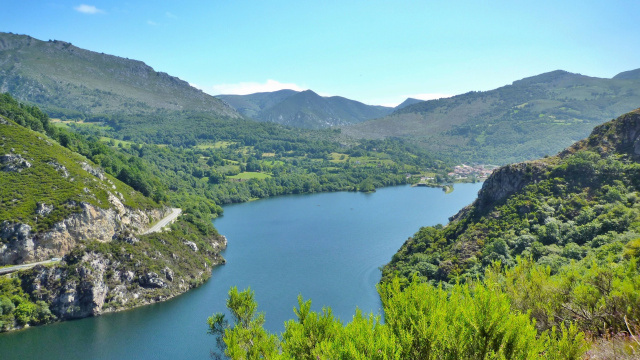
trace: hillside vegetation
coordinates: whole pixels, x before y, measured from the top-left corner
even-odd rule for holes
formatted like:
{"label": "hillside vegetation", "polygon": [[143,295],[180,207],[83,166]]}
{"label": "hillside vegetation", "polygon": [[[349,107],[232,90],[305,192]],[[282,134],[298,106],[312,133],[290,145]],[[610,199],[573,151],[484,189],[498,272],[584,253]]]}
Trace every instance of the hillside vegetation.
{"label": "hillside vegetation", "polygon": [[152,113],[157,110],[186,111],[200,111],[216,116],[238,118],[239,114],[219,100],[192,87],[186,82],[165,73],[157,72],[142,62],[85,50],[63,41],[41,41],[28,36],[8,33],[0,33],[0,92],[8,92],[21,101],[27,101],[40,106],[53,117],[67,117],[74,118],[98,114],[122,113],[126,114],[143,113]]}
{"label": "hillside vegetation", "polygon": [[[640,109],[595,128],[589,137],[556,156],[501,168],[486,181],[476,201],[452,218],[447,226],[423,227],[406,242],[383,269],[383,281],[391,281],[396,275],[408,280],[415,276],[434,284],[454,284],[484,277],[487,270],[492,270],[488,277],[500,284],[513,300],[512,306],[521,311],[532,311],[538,327],[547,329],[567,321],[575,321],[582,330],[600,334],[628,330],[624,319],[637,323],[640,319],[640,270],[637,265],[640,246]],[[503,275],[499,270],[500,266],[507,270]]]}
{"label": "hillside vegetation", "polygon": [[593,127],[619,115],[635,109],[640,102],[640,77],[636,70],[623,73],[611,79],[597,78],[561,71],[555,71],[519,80],[512,84],[491,91],[471,92],[449,98],[422,102],[407,106],[386,117],[343,128],[343,133],[352,137],[374,139],[396,137],[408,139],[433,153],[454,157],[461,162],[476,162],[502,165],[513,162],[534,159],[556,153],[588,135]]}
{"label": "hillside vegetation", "polygon": [[[35,107],[18,103],[6,93],[0,96],[0,232],[0,265],[15,264],[61,256],[61,261],[0,277],[0,332],[31,325],[39,325],[54,321],[92,316],[168,299],[202,283],[209,276],[212,266],[225,261],[218,253],[226,246],[226,240],[215,231],[208,216],[204,217],[195,210],[187,208],[186,214],[171,226],[171,231],[146,235],[139,234],[164,215],[167,209],[125,183],[120,179],[143,191],[150,191],[149,186],[162,186],[160,180],[145,171],[145,164],[97,141],[52,126],[47,115]],[[115,167],[119,172],[112,175],[90,160],[70,149],[84,153],[96,160],[109,159],[111,173]],[[159,201],[168,201],[161,195]]]}
{"label": "hillside vegetation", "polygon": [[[3,221],[19,221],[40,230],[45,230],[75,212],[79,212],[79,204],[85,202],[103,208],[108,208],[113,206],[108,200],[109,194],[122,193],[122,201],[127,207],[146,208],[160,207],[156,203],[137,192],[114,177],[105,173],[89,160],[63,147],[44,133],[44,126],[49,127],[46,116],[37,109],[32,107],[20,108],[19,104],[7,96],[0,94],[0,148],[0,217]],[[9,118],[14,118],[22,124],[37,129],[43,129],[42,133],[35,132],[14,122]],[[44,125],[34,116],[40,116],[45,119]]]}

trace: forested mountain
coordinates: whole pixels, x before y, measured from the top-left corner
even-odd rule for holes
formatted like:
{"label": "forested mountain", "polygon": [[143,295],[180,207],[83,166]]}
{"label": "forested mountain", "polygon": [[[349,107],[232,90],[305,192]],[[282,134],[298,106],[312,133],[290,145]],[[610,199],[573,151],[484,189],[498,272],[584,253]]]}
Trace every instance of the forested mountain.
{"label": "forested mountain", "polygon": [[[140,161],[123,161],[124,154],[110,153],[106,146],[53,126],[46,115],[36,107],[20,104],[5,93],[0,98],[0,266],[20,264],[57,258],[62,260],[0,277],[0,332],[25,326],[42,324],[54,321],[91,316],[168,299],[201,283],[209,276],[212,266],[224,261],[219,254],[226,244],[226,239],[218,235],[209,221],[203,223],[189,210],[171,226],[171,231],[144,235],[145,230],[170,212],[169,208],[160,204],[130,186],[144,190],[147,182],[159,181],[152,174],[139,174]],[[117,177],[69,148],[76,148],[93,155],[93,159],[107,158],[111,165],[122,168]]]}
{"label": "forested mountain", "polygon": [[291,90],[281,90],[273,92],[244,95],[218,95],[217,97],[227,102],[242,114],[248,117],[259,121],[272,122],[295,127],[314,129],[343,125],[353,124],[384,116],[394,110],[388,107],[368,105],[339,96],[323,97],[310,90],[299,92]]}
{"label": "forested mountain", "polygon": [[216,95],[216,97],[226,102],[234,108],[241,114],[249,118],[255,119],[259,119],[261,112],[272,107],[286,99],[298,93],[298,91],[287,89],[270,92],[264,92],[245,95]]}
{"label": "forested mountain", "polygon": [[640,102],[640,70],[635,70],[619,74],[611,79],[597,78],[561,71],[555,71],[523,79],[494,90],[482,92],[472,92],[448,98],[417,103],[398,110],[386,117],[343,128],[343,133],[358,138],[374,138],[397,137],[405,138],[435,153],[455,156],[460,161],[467,161],[502,164],[532,159],[555,153],[586,136],[593,127],[620,114],[633,110]]}
{"label": "forested mountain", "polygon": [[39,105],[53,117],[67,117],[74,118],[98,114],[122,114],[151,113],[157,110],[196,111],[220,117],[240,117],[237,112],[212,96],[192,87],[186,82],[165,73],[157,72],[142,62],[82,49],[63,41],[41,41],[29,36],[6,33],[0,33],[0,92],[9,92],[17,99]]}

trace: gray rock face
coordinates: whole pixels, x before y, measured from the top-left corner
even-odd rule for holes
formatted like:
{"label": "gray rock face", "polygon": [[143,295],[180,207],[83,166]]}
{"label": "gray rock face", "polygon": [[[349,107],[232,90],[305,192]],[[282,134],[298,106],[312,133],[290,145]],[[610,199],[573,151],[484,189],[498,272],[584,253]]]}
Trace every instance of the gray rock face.
{"label": "gray rock face", "polygon": [[80,164],[84,170],[88,172],[101,180],[105,180],[107,178],[102,170],[102,169],[95,168],[85,162],[84,162]]}
{"label": "gray rock face", "polygon": [[153,272],[149,272],[140,277],[140,285],[147,288],[166,288],[167,284],[161,279],[160,278],[157,273]]}
{"label": "gray rock face", "polygon": [[40,216],[46,216],[55,208],[51,205],[47,205],[44,203],[37,203],[36,214],[38,214]]}
{"label": "gray rock face", "polygon": [[197,246],[194,242],[185,240],[184,239],[183,243],[188,246],[194,251],[196,252],[198,251],[198,247]]}
{"label": "gray rock face", "polygon": [[33,256],[34,252],[34,245],[33,238],[31,235],[31,227],[25,224],[17,223],[11,223],[7,221],[3,221],[0,225],[0,240],[2,240],[2,244],[0,247],[0,264],[10,264],[23,263],[27,259]]}
{"label": "gray rock face", "polygon": [[484,183],[478,194],[478,198],[472,204],[467,206],[462,209],[455,215],[449,218],[450,222],[459,220],[475,208],[478,211],[483,212],[513,194],[521,190],[529,184],[538,182],[544,174],[546,166],[543,162],[537,161],[520,163],[504,166],[496,170],[492,174]]}
{"label": "gray rock face", "polygon": [[24,169],[29,168],[33,165],[18,154],[6,154],[0,157],[0,170],[7,172],[20,172]]}
{"label": "gray rock face", "polygon": [[504,199],[522,189],[527,185],[532,183],[536,183],[544,173],[545,165],[539,162],[525,162],[502,167],[495,171],[484,183],[479,193],[475,204],[480,211]]}
{"label": "gray rock face", "polygon": [[174,275],[173,271],[170,268],[166,267],[163,269],[163,273],[164,273],[167,280],[169,281],[173,281]]}
{"label": "gray rock face", "polygon": [[59,172],[61,173],[61,174],[64,178],[68,178],[69,177],[69,173],[66,167],[52,160],[46,163],[51,166]]}
{"label": "gray rock face", "polygon": [[[81,203],[80,206],[82,211],[56,224],[48,231],[34,234],[30,226],[24,224],[5,221],[0,224],[0,238],[3,243],[0,247],[0,265],[17,264],[45,260],[54,257],[61,257],[68,253],[79,241],[94,240],[109,242],[119,233],[139,233],[148,226],[150,216],[161,219],[168,210],[155,210],[147,212],[127,208],[113,195],[110,200],[115,203],[113,209],[102,209],[87,203]],[[131,237],[131,242],[135,242],[135,237]],[[41,210],[46,211],[44,204]]]}

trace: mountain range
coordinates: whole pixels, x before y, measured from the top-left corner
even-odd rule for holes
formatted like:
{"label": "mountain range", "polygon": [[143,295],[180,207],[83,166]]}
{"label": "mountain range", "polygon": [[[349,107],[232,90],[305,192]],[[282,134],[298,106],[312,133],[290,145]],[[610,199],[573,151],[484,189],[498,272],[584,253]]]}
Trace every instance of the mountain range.
{"label": "mountain range", "polygon": [[529,77],[490,91],[471,92],[449,98],[420,102],[402,108],[385,117],[343,128],[343,133],[353,137],[374,139],[396,137],[408,139],[435,153],[457,157],[459,161],[492,162],[500,164],[537,158],[557,152],[586,136],[593,127],[619,115],[637,108],[640,103],[640,69],[620,73],[611,79],[591,77],[560,70]]}
{"label": "mountain range", "polygon": [[[83,118],[107,120],[124,137],[132,137],[140,132],[141,127],[155,134],[172,134],[183,139],[179,143],[192,142],[191,138],[206,138],[203,128],[219,127],[221,120],[224,126],[233,128],[240,118],[311,129],[337,127],[341,128],[340,141],[352,143],[358,139],[400,138],[417,145],[437,156],[459,162],[469,162],[502,164],[536,158],[555,153],[587,135],[593,127],[637,107],[640,102],[640,69],[623,72],[609,79],[592,77],[560,70],[529,77],[490,91],[470,92],[449,98],[427,101],[408,99],[395,108],[368,105],[341,97],[323,97],[310,90],[305,91],[283,90],[267,93],[210,96],[179,79],[154,70],[142,62],[80,49],[64,41],[42,41],[23,35],[0,33],[0,91],[10,93],[19,100],[38,105],[52,117],[74,119]],[[219,124],[209,126],[214,120]]]}
{"label": "mountain range", "polygon": [[288,90],[278,90],[280,91],[258,93],[246,95],[221,95],[215,96],[229,104],[244,116],[258,121],[279,123],[283,125],[313,129],[354,124],[385,116],[391,113],[395,108],[371,105],[367,105],[357,101],[338,96],[326,97],[321,96],[311,90],[300,91]]}

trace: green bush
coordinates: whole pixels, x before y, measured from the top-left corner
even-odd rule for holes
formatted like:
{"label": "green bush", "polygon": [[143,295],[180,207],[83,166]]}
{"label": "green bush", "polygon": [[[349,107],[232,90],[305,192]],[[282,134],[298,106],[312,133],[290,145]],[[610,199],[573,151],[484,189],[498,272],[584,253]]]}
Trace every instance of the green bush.
{"label": "green bush", "polygon": [[385,323],[372,314],[364,316],[358,309],[352,321],[344,325],[332,315],[330,307],[323,309],[321,313],[310,311],[311,302],[298,299],[300,307],[294,310],[298,320],[287,320],[281,340],[263,329],[264,314],[257,314],[257,305],[250,289],[239,293],[236,287],[230,290],[227,305],[234,318],[233,327],[226,323],[222,314],[215,314],[208,319],[209,333],[216,336],[226,355],[233,359],[485,359],[580,359],[586,350],[584,335],[575,325],[553,327],[548,331],[538,332],[532,319],[525,313],[512,309],[508,294],[495,284],[476,283],[455,286],[448,291],[419,281],[419,277],[415,277],[404,289],[399,278],[378,287],[384,307]]}

